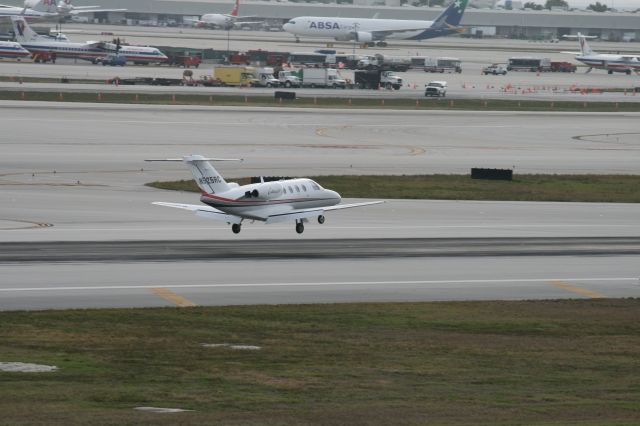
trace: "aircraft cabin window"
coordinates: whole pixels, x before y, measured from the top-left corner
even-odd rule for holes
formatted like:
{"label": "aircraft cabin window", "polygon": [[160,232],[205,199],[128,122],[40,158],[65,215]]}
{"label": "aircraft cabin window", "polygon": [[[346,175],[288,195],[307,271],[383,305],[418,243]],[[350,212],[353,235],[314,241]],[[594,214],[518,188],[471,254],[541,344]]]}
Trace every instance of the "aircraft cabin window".
{"label": "aircraft cabin window", "polygon": [[300,192],[300,190],[298,186],[296,184],[295,186],[296,192]]}
{"label": "aircraft cabin window", "polygon": [[283,186],[283,194],[286,194],[287,190],[286,192],[286,187]]}
{"label": "aircraft cabin window", "polygon": [[290,193],[293,193],[294,192],[291,186],[288,187]]}
{"label": "aircraft cabin window", "polygon": [[304,192],[308,191],[307,190],[306,186],[305,185],[301,185]]}

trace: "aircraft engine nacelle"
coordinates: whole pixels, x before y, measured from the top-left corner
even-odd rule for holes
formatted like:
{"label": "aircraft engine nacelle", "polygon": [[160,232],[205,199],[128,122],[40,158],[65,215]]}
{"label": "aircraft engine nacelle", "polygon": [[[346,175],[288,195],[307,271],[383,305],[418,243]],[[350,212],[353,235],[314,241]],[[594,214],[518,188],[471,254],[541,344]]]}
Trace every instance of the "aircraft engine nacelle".
{"label": "aircraft engine nacelle", "polygon": [[369,42],[373,41],[373,37],[372,33],[368,32],[364,32],[358,31],[359,32],[355,32],[355,40],[359,42]]}
{"label": "aircraft engine nacelle", "polygon": [[262,184],[249,191],[245,191],[245,198],[255,198],[265,200],[273,199],[277,198],[281,196],[283,192],[282,185],[276,182]]}

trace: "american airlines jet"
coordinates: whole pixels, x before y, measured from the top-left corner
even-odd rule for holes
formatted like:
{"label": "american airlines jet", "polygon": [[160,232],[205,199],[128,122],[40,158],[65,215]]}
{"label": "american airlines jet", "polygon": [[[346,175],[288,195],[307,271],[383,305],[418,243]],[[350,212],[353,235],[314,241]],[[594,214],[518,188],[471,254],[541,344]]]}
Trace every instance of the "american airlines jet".
{"label": "american airlines jet", "polygon": [[240,233],[243,220],[259,221],[269,224],[295,220],[296,233],[301,234],[304,230],[304,223],[315,217],[320,225],[325,222],[324,213],[328,211],[351,208],[383,203],[385,201],[377,201],[347,204],[340,204],[341,198],[337,192],[323,188],[313,180],[304,178],[251,184],[240,186],[235,182],[227,182],[213,167],[209,161],[242,161],[235,159],[224,159],[206,158],[200,155],[191,155],[181,158],[145,161],[181,161],[188,165],[201,192],[200,201],[206,205],[197,205],[163,202],[154,202],[155,205],[177,208],[195,212],[200,217],[227,222],[231,227],[233,233]]}
{"label": "american airlines jet", "polygon": [[615,72],[626,73],[628,76],[633,71],[639,74],[640,70],[640,55],[600,54],[592,50],[587,42],[587,38],[594,38],[578,33],[577,36],[565,35],[565,38],[577,38],[580,46],[580,52],[564,52],[578,55],[574,58],[588,66],[589,66],[588,73],[594,68],[607,70],[610,75]]}
{"label": "american airlines jet", "polygon": [[465,31],[459,25],[468,2],[468,0],[455,0],[433,21],[382,19],[313,17],[307,16],[294,18],[282,26],[284,30],[295,35],[297,40],[301,37],[315,37],[332,38],[338,41],[377,42],[381,46],[386,46],[385,40],[389,39],[408,40],[420,40],[438,37]]}
{"label": "american airlines jet", "polygon": [[36,11],[54,15],[67,16],[90,13],[103,12],[123,12],[128,9],[103,9],[98,6],[74,6],[71,2],[71,0],[24,0],[24,7]]}
{"label": "american airlines jet", "polygon": [[19,43],[6,41],[0,41],[0,57],[18,58],[30,56],[30,52],[23,48]]}
{"label": "american airlines jet", "polygon": [[65,41],[60,41],[50,37],[40,35],[33,31],[22,17],[11,17],[16,40],[23,47],[33,54],[38,53],[55,53],[57,57],[77,58],[92,61],[94,62],[110,54],[116,54],[123,57],[128,61],[136,63],[152,63],[163,62],[167,60],[167,56],[155,48],[142,46],[125,45],[121,46],[113,43],[103,42],[93,42],[77,43]]}

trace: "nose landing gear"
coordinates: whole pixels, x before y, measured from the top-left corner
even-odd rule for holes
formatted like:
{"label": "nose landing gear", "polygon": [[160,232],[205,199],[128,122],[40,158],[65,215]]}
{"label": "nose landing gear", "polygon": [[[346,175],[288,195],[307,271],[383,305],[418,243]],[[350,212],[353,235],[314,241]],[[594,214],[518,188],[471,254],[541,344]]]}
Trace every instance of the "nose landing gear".
{"label": "nose landing gear", "polygon": [[235,223],[234,223],[231,228],[233,233],[236,234],[240,233],[241,229],[241,224]]}
{"label": "nose landing gear", "polygon": [[323,215],[319,215],[317,219],[319,224],[323,224],[325,221],[325,217]]}
{"label": "nose landing gear", "polygon": [[304,231],[304,225],[301,219],[299,222],[297,219],[296,224],[296,228],[295,226],[296,231],[298,234],[302,234]]}

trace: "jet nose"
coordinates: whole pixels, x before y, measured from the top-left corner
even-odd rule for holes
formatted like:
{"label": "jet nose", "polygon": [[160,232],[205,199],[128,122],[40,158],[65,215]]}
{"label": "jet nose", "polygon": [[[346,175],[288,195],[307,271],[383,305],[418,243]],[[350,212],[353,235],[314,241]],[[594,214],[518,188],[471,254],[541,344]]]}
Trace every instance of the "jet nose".
{"label": "jet nose", "polygon": [[339,204],[341,202],[341,198],[340,194],[335,191],[330,191],[330,196],[334,202],[335,204]]}

